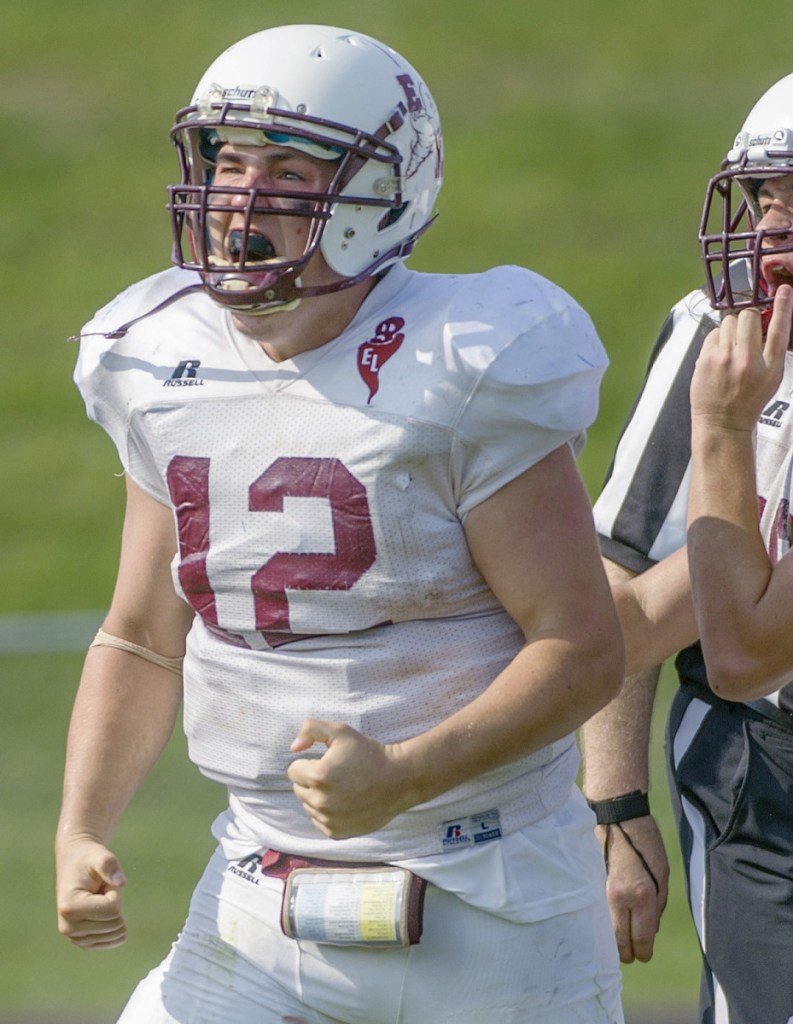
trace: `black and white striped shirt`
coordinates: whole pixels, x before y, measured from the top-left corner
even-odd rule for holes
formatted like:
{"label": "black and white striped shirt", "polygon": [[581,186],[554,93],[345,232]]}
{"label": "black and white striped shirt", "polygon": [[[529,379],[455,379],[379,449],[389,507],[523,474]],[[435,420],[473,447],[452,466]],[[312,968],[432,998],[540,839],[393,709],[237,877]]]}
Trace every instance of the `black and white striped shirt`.
{"label": "black and white striped shirt", "polygon": [[633,572],[641,572],[686,543],[686,511],[690,470],[690,410],[689,389],[695,363],[705,337],[719,323],[704,291],[698,290],[691,293],[673,307],[666,319],[651,354],[647,377],[622,430],[603,490],[595,505],[594,513],[603,555]]}
{"label": "black and white striped shirt", "polygon": [[[690,382],[703,341],[719,321],[719,313],[714,311],[704,290],[695,290],[675,305],[667,317],[652,352],[645,382],[624,424],[604,486],[593,511],[603,556],[631,571],[639,574],[686,543],[686,519],[690,472]],[[793,353],[788,353],[785,375],[777,393],[760,418],[756,433],[756,459],[760,528],[772,563],[790,550],[793,532]],[[675,664],[681,680],[708,688],[705,667],[698,643],[680,653]],[[766,701],[793,713],[793,683],[767,696]]]}

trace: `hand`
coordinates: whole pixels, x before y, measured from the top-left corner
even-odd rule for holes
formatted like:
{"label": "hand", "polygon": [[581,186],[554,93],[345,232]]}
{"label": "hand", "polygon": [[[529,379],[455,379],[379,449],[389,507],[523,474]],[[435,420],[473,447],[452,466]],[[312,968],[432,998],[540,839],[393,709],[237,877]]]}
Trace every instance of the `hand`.
{"label": "hand", "polygon": [[785,355],[791,339],[791,319],[793,315],[793,287],[784,284],[775,294],[773,311],[766,338],[763,342],[760,312],[754,309],[746,309],[726,316],[719,327],[707,336],[697,362],[691,385],[691,401],[692,417],[707,419],[712,426],[727,430],[751,432],[764,408],[775,392],[782,378]]}
{"label": "hand", "polygon": [[297,759],[288,768],[288,776],[293,784],[293,790],[317,829],[330,838],[341,839],[368,834],[382,827],[414,802],[407,794],[407,775],[399,761],[397,745],[384,745],[343,724],[307,718],[290,748],[294,753],[308,750],[316,741],[325,744],[327,749],[321,757]]}
{"label": "hand", "polygon": [[110,948],[120,945],[126,940],[127,930],[121,907],[120,889],[127,881],[115,856],[100,843],[92,839],[80,838],[60,843],[57,857],[57,902],[59,931],[74,944],[82,948]]}
{"label": "hand", "polygon": [[652,958],[654,941],[667,900],[669,868],[663,841],[655,821],[650,815],[621,823],[621,827],[647,863],[658,885],[658,890],[640,858],[617,826],[598,826],[596,831],[604,848],[608,835],[607,866],[607,895],[620,958],[623,963],[631,963],[635,960],[646,962]]}

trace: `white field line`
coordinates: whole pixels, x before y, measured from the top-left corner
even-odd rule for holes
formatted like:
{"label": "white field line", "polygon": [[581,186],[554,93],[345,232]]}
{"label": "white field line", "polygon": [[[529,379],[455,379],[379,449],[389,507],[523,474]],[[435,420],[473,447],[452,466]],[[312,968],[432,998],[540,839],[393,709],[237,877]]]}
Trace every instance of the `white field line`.
{"label": "white field line", "polygon": [[0,654],[72,653],[85,651],[104,617],[104,613],[95,611],[8,615],[0,616]]}

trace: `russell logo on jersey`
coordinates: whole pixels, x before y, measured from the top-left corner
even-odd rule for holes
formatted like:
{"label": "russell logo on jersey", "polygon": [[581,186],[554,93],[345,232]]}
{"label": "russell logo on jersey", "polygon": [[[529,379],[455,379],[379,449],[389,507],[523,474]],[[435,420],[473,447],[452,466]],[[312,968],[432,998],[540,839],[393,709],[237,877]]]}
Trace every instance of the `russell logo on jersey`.
{"label": "russell logo on jersey", "polygon": [[163,387],[204,386],[204,380],[198,377],[197,372],[200,365],[200,360],[196,359],[190,359],[186,360],[182,360],[177,366],[171,376],[163,382]]}
{"label": "russell logo on jersey", "polygon": [[764,410],[760,418],[760,423],[770,427],[780,428],[784,417],[790,408],[790,403],[779,400],[775,400]]}

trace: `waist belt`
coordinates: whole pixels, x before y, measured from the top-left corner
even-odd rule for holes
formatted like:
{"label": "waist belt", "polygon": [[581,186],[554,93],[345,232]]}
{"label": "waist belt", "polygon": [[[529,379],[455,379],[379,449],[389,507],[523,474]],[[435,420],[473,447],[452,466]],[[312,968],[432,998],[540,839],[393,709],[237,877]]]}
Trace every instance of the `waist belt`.
{"label": "waist belt", "polygon": [[262,856],[260,869],[263,875],[284,879],[294,870],[308,868],[369,868],[378,866],[383,867],[387,865],[370,862],[339,861],[294,855],[271,849],[267,849]]}

